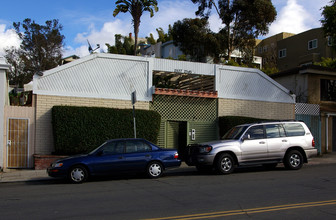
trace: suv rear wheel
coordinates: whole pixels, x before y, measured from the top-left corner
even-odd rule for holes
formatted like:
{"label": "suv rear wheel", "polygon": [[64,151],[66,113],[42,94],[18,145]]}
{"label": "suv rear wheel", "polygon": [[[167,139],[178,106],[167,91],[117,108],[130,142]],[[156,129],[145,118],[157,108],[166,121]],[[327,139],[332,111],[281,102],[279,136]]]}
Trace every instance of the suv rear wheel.
{"label": "suv rear wheel", "polygon": [[285,156],[284,160],[284,164],[286,168],[292,170],[296,170],[300,169],[303,165],[303,157],[301,153],[299,151],[295,150],[290,150]]}
{"label": "suv rear wheel", "polygon": [[224,153],[219,156],[215,163],[215,167],[217,171],[221,174],[229,174],[233,172],[234,168],[234,161],[231,155],[230,154]]}

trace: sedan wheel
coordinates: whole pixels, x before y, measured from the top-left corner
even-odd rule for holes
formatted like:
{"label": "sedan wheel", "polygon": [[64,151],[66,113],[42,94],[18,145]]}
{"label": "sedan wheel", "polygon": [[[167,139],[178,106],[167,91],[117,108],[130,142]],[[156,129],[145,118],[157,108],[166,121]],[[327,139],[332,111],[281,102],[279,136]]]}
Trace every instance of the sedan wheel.
{"label": "sedan wheel", "polygon": [[163,172],[163,168],[160,162],[152,162],[148,165],[147,169],[147,173],[150,178],[157,178],[161,176]]}
{"label": "sedan wheel", "polygon": [[217,171],[221,174],[228,174],[233,172],[234,168],[234,161],[231,155],[227,154],[223,154],[219,156],[216,162],[216,167]]}
{"label": "sedan wheel", "polygon": [[303,158],[302,154],[298,151],[297,150],[293,150],[286,154],[284,161],[284,164],[287,169],[296,170],[300,169],[303,165]]}
{"label": "sedan wheel", "polygon": [[78,165],[71,168],[69,174],[69,180],[73,183],[81,183],[86,181],[88,177],[88,172],[86,168],[82,166]]}

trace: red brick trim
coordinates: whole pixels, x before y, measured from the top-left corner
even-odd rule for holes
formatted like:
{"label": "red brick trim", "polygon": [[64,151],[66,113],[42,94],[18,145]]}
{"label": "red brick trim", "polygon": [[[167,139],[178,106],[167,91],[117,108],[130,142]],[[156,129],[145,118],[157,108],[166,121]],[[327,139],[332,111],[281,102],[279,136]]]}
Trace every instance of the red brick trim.
{"label": "red brick trim", "polygon": [[155,93],[153,94],[160,95],[166,95],[185,96],[197,97],[212,98],[217,98],[218,96],[218,95],[217,91],[205,91],[187,90],[176,89],[160,88],[155,88]]}
{"label": "red brick trim", "polygon": [[68,156],[52,155],[36,155],[35,153],[34,158],[34,164],[35,170],[40,170],[47,169],[50,165],[50,164],[59,159],[61,159],[66,157]]}

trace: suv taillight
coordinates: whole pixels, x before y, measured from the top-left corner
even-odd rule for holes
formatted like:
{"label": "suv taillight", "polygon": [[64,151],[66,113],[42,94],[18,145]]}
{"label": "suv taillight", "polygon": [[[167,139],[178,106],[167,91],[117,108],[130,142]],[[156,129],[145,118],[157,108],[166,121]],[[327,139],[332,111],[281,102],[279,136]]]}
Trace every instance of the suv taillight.
{"label": "suv taillight", "polygon": [[178,159],[178,153],[175,153],[174,155],[174,159]]}
{"label": "suv taillight", "polygon": [[315,142],[313,138],[312,141],[312,147],[315,147]]}

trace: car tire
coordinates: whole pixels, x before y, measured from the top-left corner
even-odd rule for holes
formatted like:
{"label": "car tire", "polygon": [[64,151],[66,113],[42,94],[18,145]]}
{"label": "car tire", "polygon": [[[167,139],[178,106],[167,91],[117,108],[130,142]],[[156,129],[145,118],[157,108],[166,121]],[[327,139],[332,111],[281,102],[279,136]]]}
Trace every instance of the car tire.
{"label": "car tire", "polygon": [[69,171],[69,175],[68,177],[71,183],[81,183],[85,182],[88,178],[88,172],[86,168],[84,166],[80,165],[78,165],[71,167],[71,169]]}
{"label": "car tire", "polygon": [[234,161],[233,157],[229,154],[225,153],[226,154],[221,154],[217,159],[215,163],[216,163],[215,165],[216,169],[219,174],[229,174],[233,172],[235,164]]}
{"label": "car tire", "polygon": [[284,160],[284,164],[286,168],[292,170],[296,170],[300,169],[303,165],[303,157],[301,153],[299,151],[295,150],[290,150],[285,156]]}
{"label": "car tire", "polygon": [[158,177],[162,176],[163,172],[163,167],[161,163],[156,161],[152,161],[154,162],[149,163],[147,167],[147,175],[151,178],[160,178]]}

